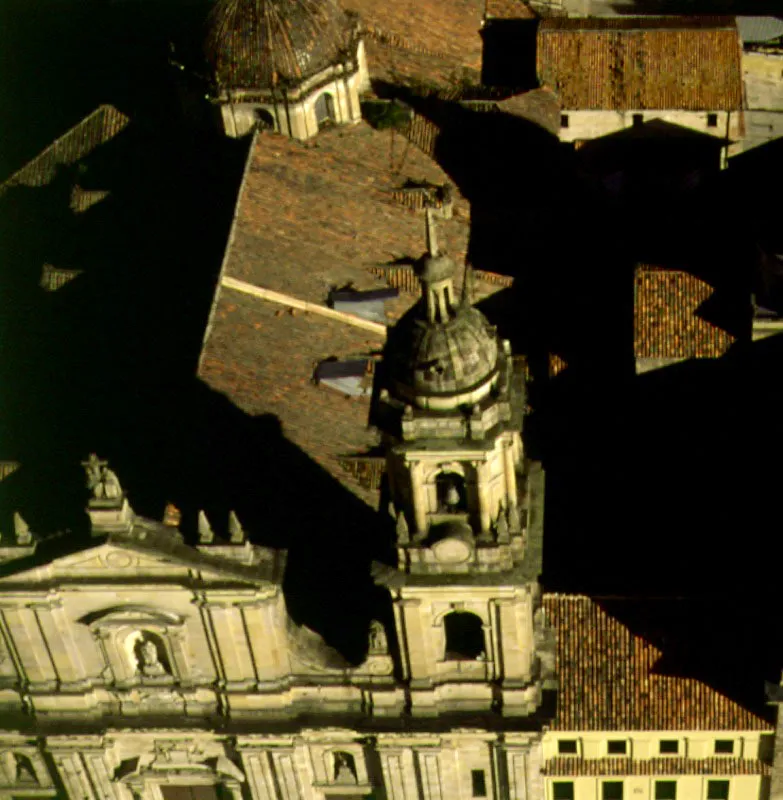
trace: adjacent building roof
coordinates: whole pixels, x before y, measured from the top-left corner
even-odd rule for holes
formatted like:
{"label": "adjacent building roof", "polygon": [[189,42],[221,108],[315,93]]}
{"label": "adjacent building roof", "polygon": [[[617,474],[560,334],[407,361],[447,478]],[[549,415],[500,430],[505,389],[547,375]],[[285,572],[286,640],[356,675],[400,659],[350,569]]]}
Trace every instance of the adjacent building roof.
{"label": "adjacent building roof", "polygon": [[[594,600],[585,596],[549,594],[542,599],[545,613],[557,636],[556,671],[559,677],[558,709],[551,728],[559,731],[702,730],[773,730],[772,725],[696,678],[661,674],[655,669],[663,653],[609,614]],[[548,767],[552,774],[581,774],[564,770],[588,769],[578,765],[566,767],[556,758]],[[622,771],[632,768],[633,762],[625,761]]]}
{"label": "adjacent building roof", "polygon": [[774,42],[783,37],[783,17],[765,16],[736,16],[739,34],[743,44],[764,44],[770,42]]}
{"label": "adjacent building roof", "polygon": [[[100,146],[117,136],[130,123],[130,118],[111,105],[102,105],[57,139],[37,156],[0,184],[0,197],[7,191],[15,186],[40,187],[49,184],[56,176],[58,167],[73,165],[86,157]],[[78,210],[82,210],[84,198],[80,195],[73,200]]]}
{"label": "adjacent building roof", "polygon": [[722,356],[735,341],[735,337],[726,331],[712,324],[698,315],[698,308],[713,294],[714,289],[704,281],[682,270],[667,269],[648,265],[640,265],[635,272],[634,327],[634,350],[636,358],[714,358]]}
{"label": "adjacent building roof", "polygon": [[[259,134],[251,149],[245,179],[239,197],[234,227],[201,360],[199,375],[249,415],[273,414],[281,421],[284,435],[356,495],[374,507],[378,497],[378,483],[351,457],[370,452],[378,440],[367,428],[369,396],[349,397],[313,380],[317,366],[326,359],[356,360],[377,358],[386,337],[384,327],[366,320],[351,325],[352,314],[322,313],[331,289],[371,290],[395,283],[400,289],[399,296],[386,302],[386,315],[390,325],[418,300],[418,283],[396,279],[411,276],[410,265],[425,249],[424,211],[404,200],[419,184],[446,185],[447,177],[437,164],[395,131],[377,131],[362,123],[353,127],[321,132],[313,144],[300,143],[272,133]],[[440,243],[458,265],[457,276],[460,280],[470,231],[467,201],[454,189],[452,218],[439,224]],[[475,280],[476,300],[503,288],[504,283],[478,273]],[[227,287],[232,280],[267,290],[264,299]]]}
{"label": "adjacent building roof", "polygon": [[710,110],[738,110],[742,108],[742,82],[741,49],[734,17],[698,17],[572,18],[555,17],[542,20],[538,32],[537,71],[541,84],[557,92],[563,109],[623,110],[642,109]]}

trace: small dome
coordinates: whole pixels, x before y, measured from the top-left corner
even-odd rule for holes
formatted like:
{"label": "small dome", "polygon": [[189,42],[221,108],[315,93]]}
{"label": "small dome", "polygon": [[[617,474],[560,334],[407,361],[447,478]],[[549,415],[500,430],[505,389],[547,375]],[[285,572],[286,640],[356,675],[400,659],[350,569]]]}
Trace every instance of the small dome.
{"label": "small dome", "polygon": [[431,324],[424,315],[424,304],[420,301],[389,332],[384,358],[392,384],[391,391],[406,400],[416,402],[416,396],[449,395],[462,395],[486,383],[496,371],[498,358],[498,342],[496,332],[478,310],[466,305],[459,308],[454,317],[444,324]]}
{"label": "small dome", "polygon": [[298,82],[341,60],[351,36],[351,21],[334,0],[219,0],[212,12],[206,46],[207,56],[213,67],[220,87],[232,89],[264,89]]}

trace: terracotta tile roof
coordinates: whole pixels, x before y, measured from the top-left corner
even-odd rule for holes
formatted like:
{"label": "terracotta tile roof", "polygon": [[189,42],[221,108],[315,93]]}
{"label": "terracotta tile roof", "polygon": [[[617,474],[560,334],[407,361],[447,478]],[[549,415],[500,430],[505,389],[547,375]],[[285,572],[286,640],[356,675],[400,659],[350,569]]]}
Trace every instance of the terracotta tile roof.
{"label": "terracotta tile roof", "polygon": [[734,17],[697,17],[647,18],[553,18],[542,20],[538,31],[537,70],[541,83],[558,93],[563,109],[628,110],[632,109],[737,110],[742,109],[742,87],[741,48]]}
{"label": "terracotta tile roof", "polygon": [[[368,68],[373,81],[413,87],[417,88],[428,87],[435,89],[445,89],[453,87],[455,80],[464,68],[462,61],[453,56],[434,55],[405,47],[394,46],[377,37],[368,36],[365,40]],[[477,69],[475,75],[480,75]]]}
{"label": "terracotta tile roof", "polygon": [[683,775],[758,775],[767,776],[771,774],[771,764],[755,759],[745,759],[713,757],[702,759],[691,759],[679,757],[638,760],[614,757],[591,759],[572,758],[559,756],[548,760],[543,765],[543,774],[552,777],[602,776]]}
{"label": "terracotta tile roof", "polygon": [[588,597],[548,594],[542,598],[546,616],[557,636],[556,670],[559,677],[558,710],[550,729],[559,731],[619,730],[772,730],[773,726],[707,685],[693,678],[656,674],[655,667],[662,654],[660,650],[632,632]]}
{"label": "terracotta tile roof", "polygon": [[537,16],[524,0],[486,0],[485,9],[485,18],[490,19],[535,19]]}
{"label": "terracotta tile roof", "polygon": [[[400,47],[424,54],[438,54],[452,59],[456,65],[463,65],[479,71],[481,64],[482,43],[479,35],[485,0],[395,0],[391,3],[384,0],[340,0],[344,9],[357,12],[363,24],[371,31],[388,35]],[[368,52],[368,64],[372,75],[374,70],[372,60]]]}
{"label": "terracotta tile roof", "polygon": [[38,155],[0,185],[0,196],[9,189],[15,186],[37,187],[46,185],[53,180],[60,165],[73,165],[121,132],[130,122],[129,118],[111,105],[102,105],[55,141]]}
{"label": "terracotta tile roof", "polygon": [[[424,212],[405,207],[396,200],[393,193],[410,180],[443,186],[449,179],[439,166],[398,134],[375,131],[364,124],[323,132],[308,145],[273,134],[259,134],[250,155],[222,275],[312,303],[325,304],[330,288],[351,285],[360,290],[383,288],[386,284],[385,265],[420,256],[424,249]],[[377,504],[378,464],[350,458],[370,451],[377,441],[367,428],[369,398],[347,397],[312,380],[315,366],[326,358],[366,358],[383,347],[379,335],[312,313],[297,311],[223,286],[219,293],[200,364],[199,376],[250,415],[275,414],[289,439],[369,505]],[[439,223],[439,239],[457,264],[464,263],[469,233],[467,201],[454,189],[452,219]],[[385,305],[390,323],[418,299],[414,294],[403,292]],[[476,299],[503,288],[502,281],[476,281]]]}
{"label": "terracotta tile roof", "polygon": [[377,490],[369,487],[360,474],[354,475],[340,464],[343,456],[367,451],[378,443],[367,427],[369,398],[349,397],[313,382],[313,372],[319,361],[331,357],[359,356],[380,348],[382,344],[362,330],[312,314],[294,312],[223,287],[218,301],[211,331],[202,356],[199,375],[210,387],[226,395],[238,407],[249,415],[273,414],[281,421],[283,435],[349,489],[370,505],[377,503]]}
{"label": "terracotta tile roof", "polygon": [[637,358],[716,358],[722,356],[735,341],[735,337],[698,316],[698,309],[713,293],[713,288],[705,282],[686,272],[640,264],[635,274],[634,327],[634,351]]}

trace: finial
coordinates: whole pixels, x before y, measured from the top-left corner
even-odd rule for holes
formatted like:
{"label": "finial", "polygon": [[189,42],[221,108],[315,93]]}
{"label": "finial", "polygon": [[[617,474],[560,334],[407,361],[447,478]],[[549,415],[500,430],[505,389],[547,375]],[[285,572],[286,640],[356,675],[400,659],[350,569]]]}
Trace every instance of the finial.
{"label": "finial", "polygon": [[22,545],[28,545],[32,543],[32,535],[28,525],[19,512],[14,512],[13,518],[14,532],[17,544]]}
{"label": "finial", "polygon": [[116,474],[108,468],[108,462],[98,458],[95,453],[91,453],[86,461],[81,462],[87,473],[87,487],[92,493],[92,501],[99,501],[114,500],[119,501],[122,496],[122,489]]}
{"label": "finial", "polygon": [[181,521],[181,512],[174,504],[168,503],[164,509],[163,524],[169,527],[178,527]]}
{"label": "finial", "polygon": [[426,236],[427,250],[430,256],[437,256],[439,253],[437,238],[437,233],[435,225],[435,209],[429,207],[425,209],[426,221]]}
{"label": "finial", "polygon": [[229,513],[228,527],[230,536],[230,542],[233,544],[242,544],[245,540],[245,533],[241,524],[239,521],[235,512],[232,509]]}
{"label": "finial", "polygon": [[214,533],[206,515],[203,510],[199,510],[197,526],[198,534],[199,544],[211,544],[214,539]]}

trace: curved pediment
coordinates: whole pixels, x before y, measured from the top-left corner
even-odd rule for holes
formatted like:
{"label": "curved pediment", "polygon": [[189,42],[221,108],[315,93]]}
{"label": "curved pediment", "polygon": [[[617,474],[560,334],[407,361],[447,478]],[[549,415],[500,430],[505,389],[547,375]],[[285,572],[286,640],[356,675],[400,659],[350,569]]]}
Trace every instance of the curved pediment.
{"label": "curved pediment", "polygon": [[80,618],[79,622],[92,628],[107,625],[134,625],[139,626],[153,624],[168,626],[183,624],[184,619],[181,615],[152,606],[139,604],[129,604],[120,606],[114,606],[89,613]]}

